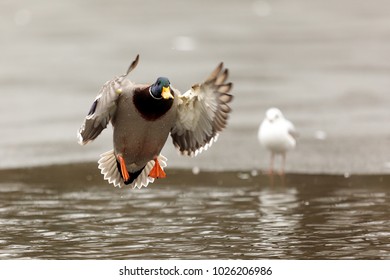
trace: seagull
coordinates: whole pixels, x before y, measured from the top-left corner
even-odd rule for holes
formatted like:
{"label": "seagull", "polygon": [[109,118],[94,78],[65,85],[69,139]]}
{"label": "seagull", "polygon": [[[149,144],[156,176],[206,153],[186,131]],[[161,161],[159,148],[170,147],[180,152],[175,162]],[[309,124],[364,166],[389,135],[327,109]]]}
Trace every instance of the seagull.
{"label": "seagull", "polygon": [[153,182],[157,178],[166,178],[164,169],[167,159],[160,153],[170,135],[174,145],[182,155],[195,156],[212,145],[216,140],[219,133],[226,127],[229,114],[231,110],[228,104],[234,97],[229,93],[232,87],[232,82],[226,82],[228,75],[228,70],[224,68],[221,62],[205,81],[194,85],[183,94],[173,87],[167,77],[159,77],[154,84],[137,84],[130,81],[127,77],[132,70],[138,65],[139,55],[137,55],[125,74],[119,76],[105,83],[95,99],[77,134],[79,144],[84,145],[96,139],[111,121],[113,128],[113,149],[101,155],[97,165],[107,181],[117,187],[122,187],[126,185],[133,188],[142,188]]}
{"label": "seagull", "polygon": [[265,118],[262,122],[259,127],[258,134],[258,139],[260,143],[264,148],[268,149],[271,153],[270,163],[269,174],[272,175],[274,171],[273,167],[274,161],[276,155],[282,155],[282,164],[280,170],[280,175],[284,175],[284,170],[286,158],[286,152],[295,148],[296,142],[297,133],[293,124],[289,120],[285,119],[281,111],[277,108],[271,108],[266,111]]}

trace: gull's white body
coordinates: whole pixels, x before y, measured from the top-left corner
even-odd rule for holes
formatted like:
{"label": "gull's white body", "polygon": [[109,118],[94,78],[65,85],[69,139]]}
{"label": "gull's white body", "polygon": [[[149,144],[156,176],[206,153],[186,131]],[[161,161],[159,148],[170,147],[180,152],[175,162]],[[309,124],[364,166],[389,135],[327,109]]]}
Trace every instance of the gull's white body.
{"label": "gull's white body", "polygon": [[284,174],[284,169],[286,152],[295,148],[296,144],[296,131],[294,126],[289,120],[285,119],[282,113],[279,109],[275,108],[271,108],[267,110],[265,118],[261,124],[258,131],[258,139],[260,143],[264,148],[268,149],[271,153],[270,173],[273,173],[273,163],[275,155],[279,154],[283,156],[283,161],[281,169],[281,174]]}

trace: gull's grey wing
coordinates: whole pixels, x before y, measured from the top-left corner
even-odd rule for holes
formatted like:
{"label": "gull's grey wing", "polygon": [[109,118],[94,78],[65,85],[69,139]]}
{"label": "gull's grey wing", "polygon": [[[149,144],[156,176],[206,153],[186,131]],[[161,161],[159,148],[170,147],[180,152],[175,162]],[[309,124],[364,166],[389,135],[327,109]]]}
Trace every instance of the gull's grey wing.
{"label": "gull's grey wing", "polygon": [[223,130],[226,126],[227,120],[231,109],[228,104],[234,98],[229,93],[232,87],[232,82],[225,83],[228,77],[228,69],[223,69],[223,63],[220,63],[218,66],[204,82],[196,85],[182,95],[178,94],[177,113],[177,119],[175,124],[171,131],[171,135],[175,146],[182,154],[192,156],[196,155],[203,150],[208,148],[216,139],[219,132]]}
{"label": "gull's grey wing", "polygon": [[295,127],[293,123],[287,120],[286,119],[288,134],[290,135],[296,140],[299,136],[299,134]]}
{"label": "gull's grey wing", "polygon": [[125,80],[126,76],[137,66],[139,58],[138,54],[136,58],[132,63],[125,74],[106,82],[102,87],[94,101],[83,123],[78,131],[78,142],[80,145],[84,145],[93,140],[100,134],[102,130],[106,128],[109,122],[115,113],[116,112],[117,104],[118,99],[121,94],[123,89],[122,84]]}

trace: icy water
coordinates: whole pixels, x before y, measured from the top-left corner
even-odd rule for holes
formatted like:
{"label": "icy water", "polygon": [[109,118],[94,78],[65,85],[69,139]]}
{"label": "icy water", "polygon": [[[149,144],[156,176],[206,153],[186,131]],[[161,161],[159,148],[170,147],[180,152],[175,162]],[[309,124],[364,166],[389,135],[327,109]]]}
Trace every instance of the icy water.
{"label": "icy water", "polygon": [[[271,186],[268,177],[244,172],[206,173],[195,175],[188,171],[169,170],[169,179],[161,180],[143,190],[117,189],[105,184],[100,177],[88,175],[82,180],[76,176],[67,181],[65,172],[61,177],[54,171],[46,173],[48,178],[37,180],[43,172],[22,176],[20,182],[0,182],[0,259],[212,259],[390,259],[390,201],[389,176],[351,176],[287,175],[283,183],[277,176]],[[16,170],[13,175],[1,176],[8,179],[17,174]]]}

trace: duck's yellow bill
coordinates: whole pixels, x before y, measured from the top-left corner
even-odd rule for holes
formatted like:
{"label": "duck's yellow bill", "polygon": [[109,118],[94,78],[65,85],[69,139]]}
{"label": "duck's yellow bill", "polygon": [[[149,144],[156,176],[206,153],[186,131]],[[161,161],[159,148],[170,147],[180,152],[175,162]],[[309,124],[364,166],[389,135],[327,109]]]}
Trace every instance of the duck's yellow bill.
{"label": "duck's yellow bill", "polygon": [[163,87],[161,95],[164,99],[174,99],[174,97],[171,92],[169,85],[168,87]]}

